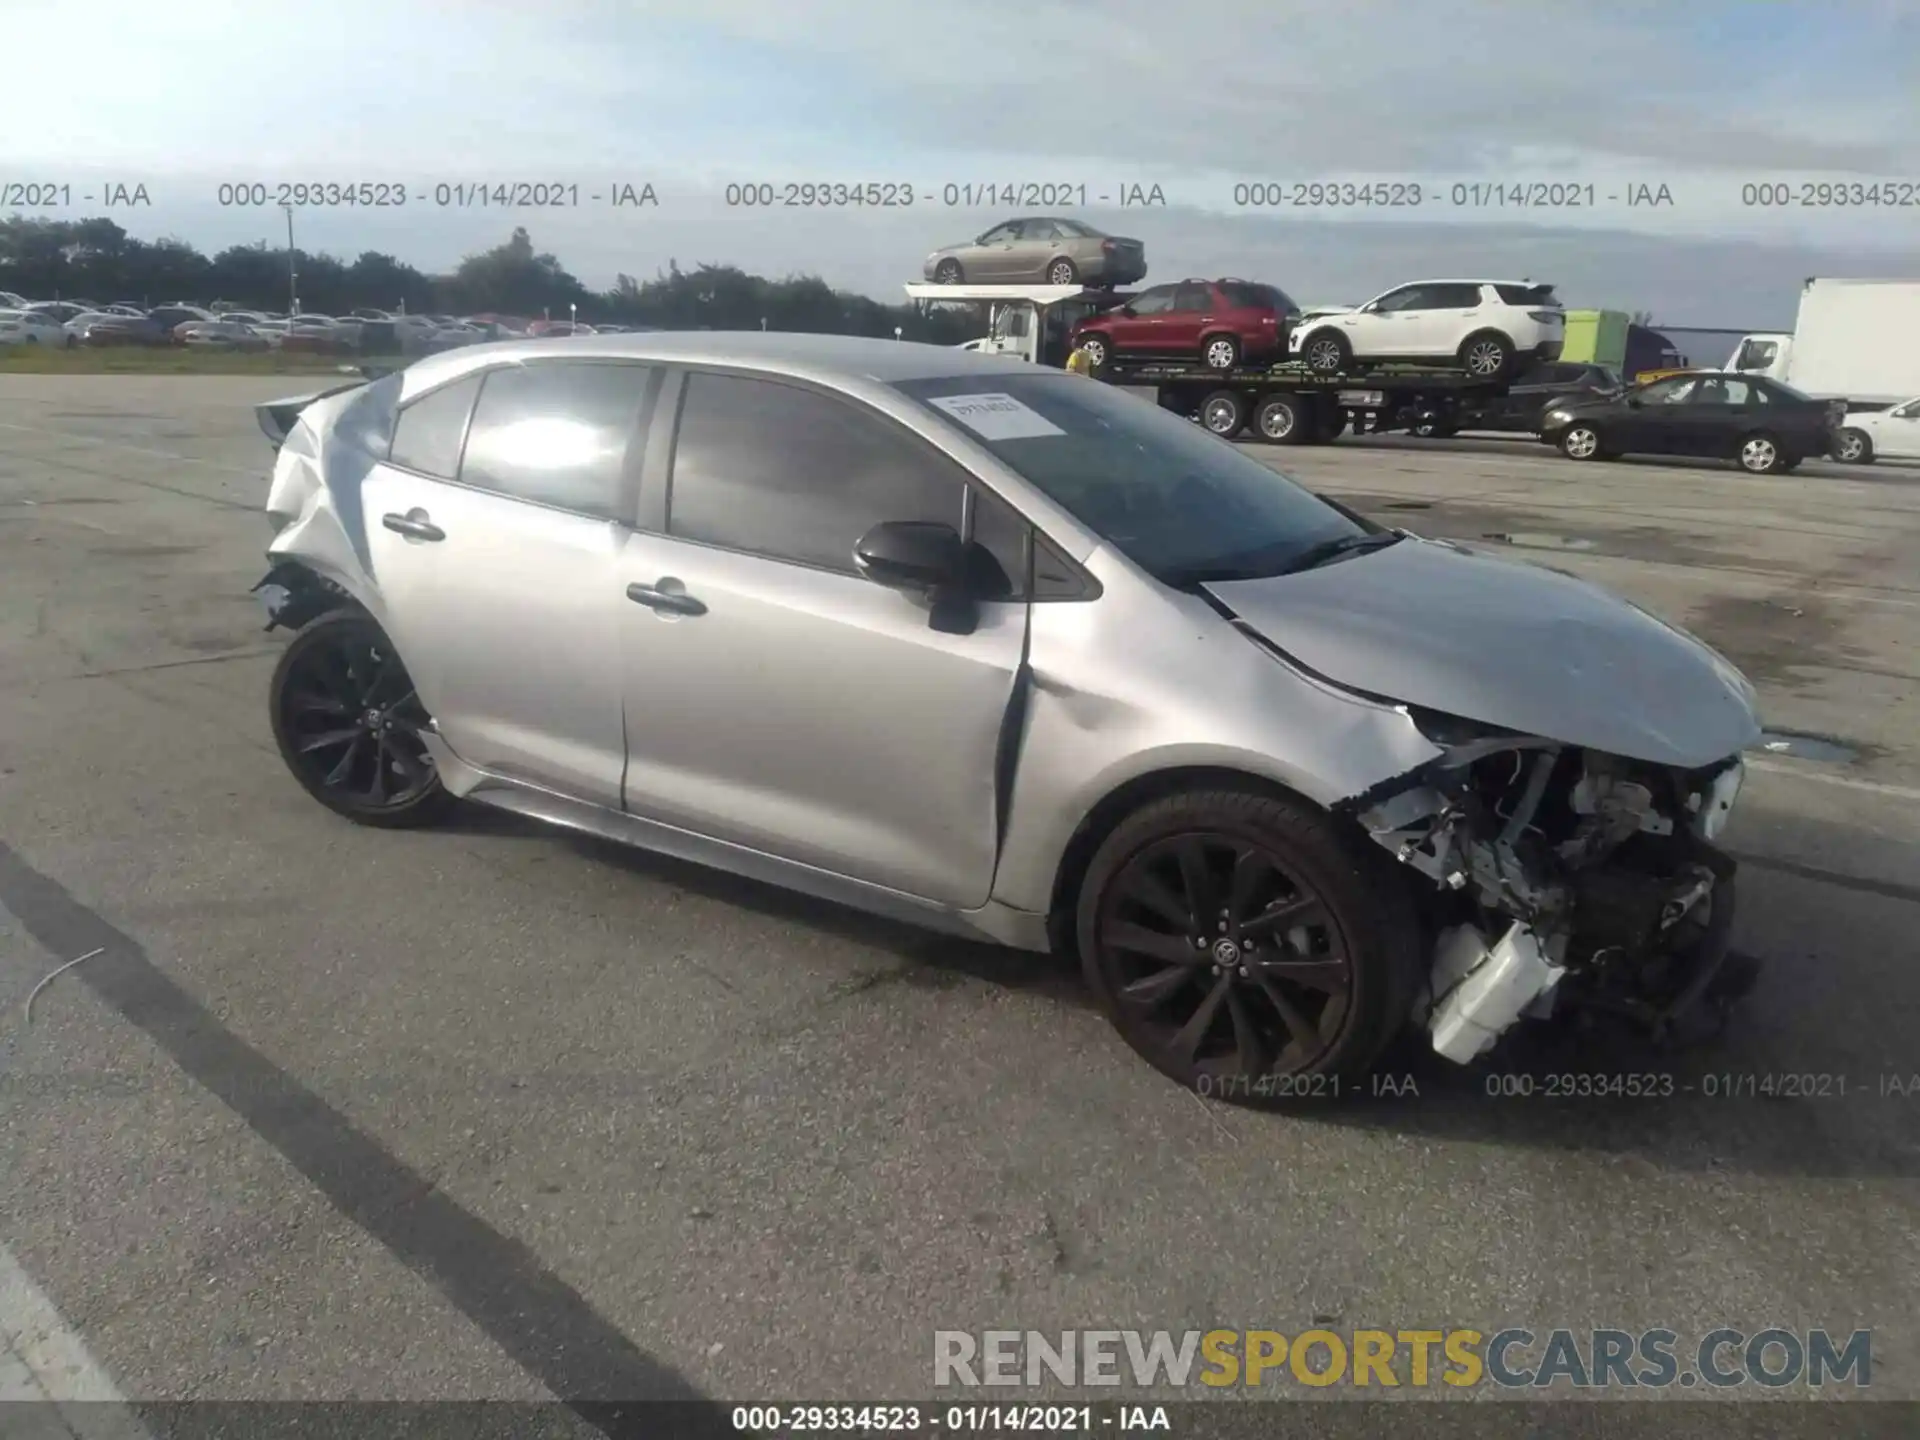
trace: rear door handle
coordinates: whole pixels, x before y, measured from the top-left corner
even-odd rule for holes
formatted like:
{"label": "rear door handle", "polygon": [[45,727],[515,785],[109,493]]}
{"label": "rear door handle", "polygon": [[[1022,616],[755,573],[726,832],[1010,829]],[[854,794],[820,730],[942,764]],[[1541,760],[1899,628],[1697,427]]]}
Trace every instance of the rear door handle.
{"label": "rear door handle", "polygon": [[445,532],[431,522],[424,510],[415,509],[404,514],[388,513],[382,517],[382,525],[389,530],[414,539],[437,542],[445,539]]}
{"label": "rear door handle", "polygon": [[634,583],[628,585],[626,592],[627,598],[658,612],[694,616],[705,614],[707,609],[703,602],[683,593],[666,591],[652,586]]}

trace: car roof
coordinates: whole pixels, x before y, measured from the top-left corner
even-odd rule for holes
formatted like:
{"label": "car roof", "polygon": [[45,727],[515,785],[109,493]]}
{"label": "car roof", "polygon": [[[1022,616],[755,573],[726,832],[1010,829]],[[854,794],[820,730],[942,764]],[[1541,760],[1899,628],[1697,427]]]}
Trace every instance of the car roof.
{"label": "car roof", "polygon": [[749,331],[741,332],[641,332],[499,341],[425,358],[407,368],[406,397],[495,363],[541,359],[581,358],[721,366],[741,366],[842,387],[849,381],[895,381],[977,375],[983,377],[1033,374],[1035,367],[1025,360],[960,351],[948,347],[870,337]]}

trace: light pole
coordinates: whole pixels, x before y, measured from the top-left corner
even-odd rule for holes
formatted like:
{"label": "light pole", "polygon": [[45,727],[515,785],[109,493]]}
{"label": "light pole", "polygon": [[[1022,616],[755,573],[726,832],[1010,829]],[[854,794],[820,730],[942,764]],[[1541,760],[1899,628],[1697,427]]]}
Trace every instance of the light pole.
{"label": "light pole", "polygon": [[293,222],[293,206],[286,202],[282,207],[286,214],[287,226],[287,244],[289,275],[289,315],[298,315],[297,280],[297,266]]}
{"label": "light pole", "polygon": [[570,302],[569,306],[570,316],[570,333],[577,328],[578,323],[577,318],[577,302]]}

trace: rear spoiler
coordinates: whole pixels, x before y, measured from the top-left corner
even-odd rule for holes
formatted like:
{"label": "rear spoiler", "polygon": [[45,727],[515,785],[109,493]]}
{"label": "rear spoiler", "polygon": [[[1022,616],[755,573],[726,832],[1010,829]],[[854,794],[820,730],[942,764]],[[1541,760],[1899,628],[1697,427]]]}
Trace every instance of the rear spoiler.
{"label": "rear spoiler", "polygon": [[356,374],[362,378],[343,382],[308,394],[259,403],[254,407],[258,424],[276,453],[306,408],[317,401],[381,379],[403,367],[394,366],[365,365],[339,367],[343,373]]}

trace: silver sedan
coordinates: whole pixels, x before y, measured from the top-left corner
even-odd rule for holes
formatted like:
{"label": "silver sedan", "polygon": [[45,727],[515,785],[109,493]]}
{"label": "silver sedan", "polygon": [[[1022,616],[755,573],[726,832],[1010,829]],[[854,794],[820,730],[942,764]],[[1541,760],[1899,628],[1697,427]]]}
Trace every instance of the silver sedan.
{"label": "silver sedan", "polygon": [[368,383],[260,407],[260,425],[280,446],[269,497],[270,621],[295,631],[271,682],[270,721],[291,774],[319,803],[368,826],[421,826],[462,800],[506,809],[930,926],[1036,950],[1072,951],[1123,1038],[1161,1071],[1204,1095],[1249,1102],[1313,1093],[1370,1070],[1396,1033],[1417,1025],[1444,1057],[1472,1061],[1520,1019],[1572,1008],[1628,1015],[1657,1028],[1745,989],[1752,971],[1728,960],[1735,866],[1715,845],[1758,732],[1753,691],[1715,651],[1626,602],[1567,575],[1372,526],[1171,413],[1092,380],[936,347],[841,337],[711,333],[520,341],[438,355]]}

